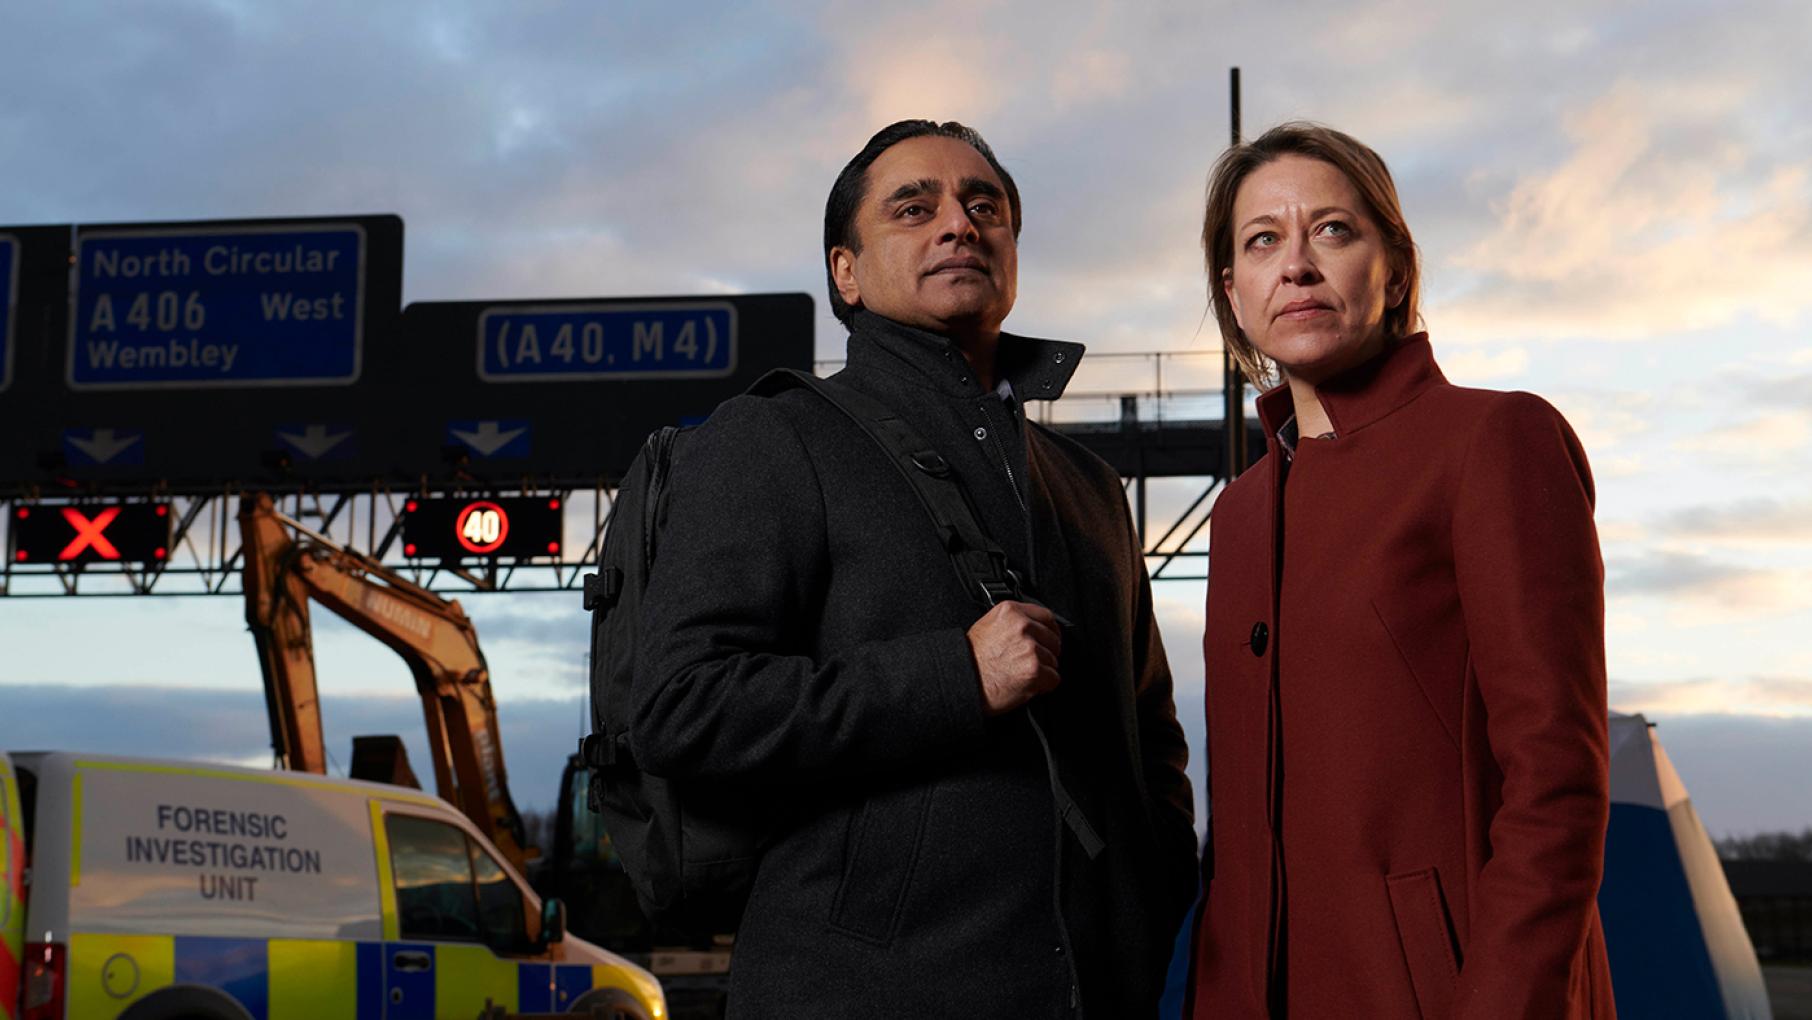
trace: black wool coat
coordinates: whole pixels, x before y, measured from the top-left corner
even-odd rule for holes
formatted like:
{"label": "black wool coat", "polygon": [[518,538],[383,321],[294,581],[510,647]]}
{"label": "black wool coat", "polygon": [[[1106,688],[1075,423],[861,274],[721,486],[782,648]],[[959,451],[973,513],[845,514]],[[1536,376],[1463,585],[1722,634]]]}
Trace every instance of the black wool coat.
{"label": "black wool coat", "polygon": [[[644,602],[644,658],[635,680],[632,737],[638,761],[651,773],[722,781],[749,789],[774,828],[738,932],[732,976],[731,1016],[974,1016],[1123,1018],[1153,1015],[1174,935],[1193,898],[1195,849],[1187,756],[1139,546],[1115,471],[1072,440],[1026,420],[1018,406],[982,389],[951,341],[858,311],[840,380],[896,410],[941,452],[967,487],[983,523],[1039,598],[1066,619],[1058,689],[1018,712],[987,719],[966,632],[986,608],[963,588],[922,507],[874,442],[813,392],[728,400],[676,453],[668,516]],[[1058,397],[1082,355],[1082,345],[1002,336],[998,367],[1022,400]],[[1107,846],[1092,860],[1053,810],[1053,769]],[[1035,713],[1052,746],[1048,758],[1025,715]]]}

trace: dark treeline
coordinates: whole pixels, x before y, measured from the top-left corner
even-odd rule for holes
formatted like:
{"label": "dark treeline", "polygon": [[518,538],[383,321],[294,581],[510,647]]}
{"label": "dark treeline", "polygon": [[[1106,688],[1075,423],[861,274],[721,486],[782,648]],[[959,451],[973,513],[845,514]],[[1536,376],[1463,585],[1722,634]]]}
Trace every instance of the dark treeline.
{"label": "dark treeline", "polygon": [[1714,841],[1720,858],[1731,861],[1782,861],[1805,862],[1812,861],[1812,827],[1800,832],[1767,832],[1750,835],[1730,835]]}

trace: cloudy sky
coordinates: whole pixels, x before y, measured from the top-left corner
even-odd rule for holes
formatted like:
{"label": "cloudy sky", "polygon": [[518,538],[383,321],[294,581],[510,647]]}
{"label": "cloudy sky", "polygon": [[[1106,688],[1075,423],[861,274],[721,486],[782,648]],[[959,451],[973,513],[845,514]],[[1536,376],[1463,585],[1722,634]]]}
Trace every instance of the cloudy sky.
{"label": "cloudy sky", "polygon": [[[1392,165],[1425,260],[1425,314],[1441,362],[1457,382],[1540,392],[1568,414],[1594,461],[1608,580],[1612,705],[1654,718],[1713,833],[1812,825],[1812,702],[1812,187],[1810,6],[1791,0],[1589,2],[959,3],[260,3],[11,4],[0,31],[0,224],[397,212],[407,221],[406,300],[807,290],[823,301],[819,245],[823,196],[837,170],[875,128],[900,117],[958,118],[981,128],[1021,184],[1026,214],[1016,331],[1086,340],[1094,351],[1216,351],[1196,240],[1206,168],[1227,140],[1227,67],[1243,68],[1247,133],[1291,117],[1323,120],[1368,140]],[[49,744],[257,761],[267,743],[257,670],[237,599],[13,599],[0,604],[0,745]],[[579,728],[585,634],[571,596],[477,595],[463,601],[480,626],[498,686],[519,802],[548,807],[561,754]],[[421,729],[405,668],[372,642],[316,613],[330,735],[342,763],[353,732]],[[1158,589],[1184,711],[1199,734],[1201,582],[1162,582]],[[834,358],[842,332],[820,312],[817,348]]]}

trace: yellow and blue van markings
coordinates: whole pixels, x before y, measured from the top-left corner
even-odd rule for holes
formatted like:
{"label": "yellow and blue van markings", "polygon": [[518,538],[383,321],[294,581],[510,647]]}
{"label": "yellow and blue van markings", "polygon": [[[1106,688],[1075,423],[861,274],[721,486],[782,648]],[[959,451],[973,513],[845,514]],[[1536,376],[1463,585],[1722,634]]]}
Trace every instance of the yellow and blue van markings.
{"label": "yellow and blue van markings", "polygon": [[24,926],[23,871],[24,866],[22,820],[13,772],[6,756],[0,753],[0,1020],[12,1020],[23,971],[23,932]]}
{"label": "yellow and blue van markings", "polygon": [[175,941],[175,978],[177,983],[205,985],[225,991],[239,1002],[257,1020],[268,1020],[270,975],[267,940],[181,936],[176,936]]}
{"label": "yellow and blue van markings", "polygon": [[519,985],[517,1010],[521,1012],[563,1012],[580,996],[594,987],[593,969],[590,965],[538,963],[520,966],[518,974]]}
{"label": "yellow and blue van markings", "polygon": [[488,999],[513,1011],[517,1010],[519,962],[499,958],[483,945],[442,943],[434,946],[434,969],[436,996],[439,1001],[468,1002],[481,1005]]}
{"label": "yellow and blue van markings", "polygon": [[[387,942],[383,946],[383,986],[390,1001],[385,1016],[386,1020],[434,1020],[437,996],[435,945],[430,943]],[[357,1020],[368,1020],[362,1014]]]}
{"label": "yellow and blue van markings", "polygon": [[77,933],[70,937],[67,977],[67,1015],[71,1017],[111,1017],[153,992],[175,982],[175,939],[170,936]]}
{"label": "yellow and blue van markings", "polygon": [[393,940],[399,937],[399,925],[387,831],[384,821],[385,815],[382,802],[373,797],[368,803],[377,872],[382,936],[386,939]]}
{"label": "yellow and blue van markings", "polygon": [[236,1000],[254,1020],[299,1020],[331,1016],[371,1020],[434,1020],[438,1011],[461,1017],[477,1014],[487,1000],[512,1012],[560,1012],[606,979],[614,968],[588,964],[556,964],[499,958],[483,945],[394,941],[377,942],[77,933],[70,939],[69,1016],[114,1016],[133,1003],[173,983],[216,987]]}
{"label": "yellow and blue van markings", "polygon": [[356,943],[356,985],[354,991],[356,1010],[354,1014],[356,1020],[378,1020],[384,1016],[385,1006],[384,947],[382,943]]}
{"label": "yellow and blue van markings", "polygon": [[273,939],[268,942],[269,1020],[308,1020],[312,1018],[382,1016],[382,994],[381,947],[376,943],[291,939]]}

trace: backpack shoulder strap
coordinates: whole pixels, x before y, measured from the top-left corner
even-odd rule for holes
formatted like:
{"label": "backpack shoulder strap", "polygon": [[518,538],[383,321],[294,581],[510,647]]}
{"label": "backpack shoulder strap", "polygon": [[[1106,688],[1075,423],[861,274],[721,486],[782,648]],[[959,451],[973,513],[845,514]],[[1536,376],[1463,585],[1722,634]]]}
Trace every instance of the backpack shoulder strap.
{"label": "backpack shoulder strap", "polygon": [[[939,452],[893,410],[849,386],[793,369],[776,369],[763,376],[747,391],[754,396],[773,396],[794,388],[810,389],[848,417],[882,448],[927,511],[966,587],[981,594],[988,604],[1026,598],[1021,578],[1009,568],[1005,553],[988,535],[975,512],[966,488]],[[1080,809],[1059,776],[1050,744],[1034,712],[1027,717],[1049,763],[1053,797],[1062,822],[1073,832],[1091,861],[1101,854],[1106,844]]]}
{"label": "backpack shoulder strap", "polygon": [[980,524],[967,491],[942,455],[896,412],[855,388],[793,369],[778,369],[765,374],[747,391],[754,396],[773,396],[791,389],[811,389],[856,424],[880,448],[917,496],[970,590],[978,591],[988,604],[1022,597],[1022,580],[1010,569],[1004,552]]}

